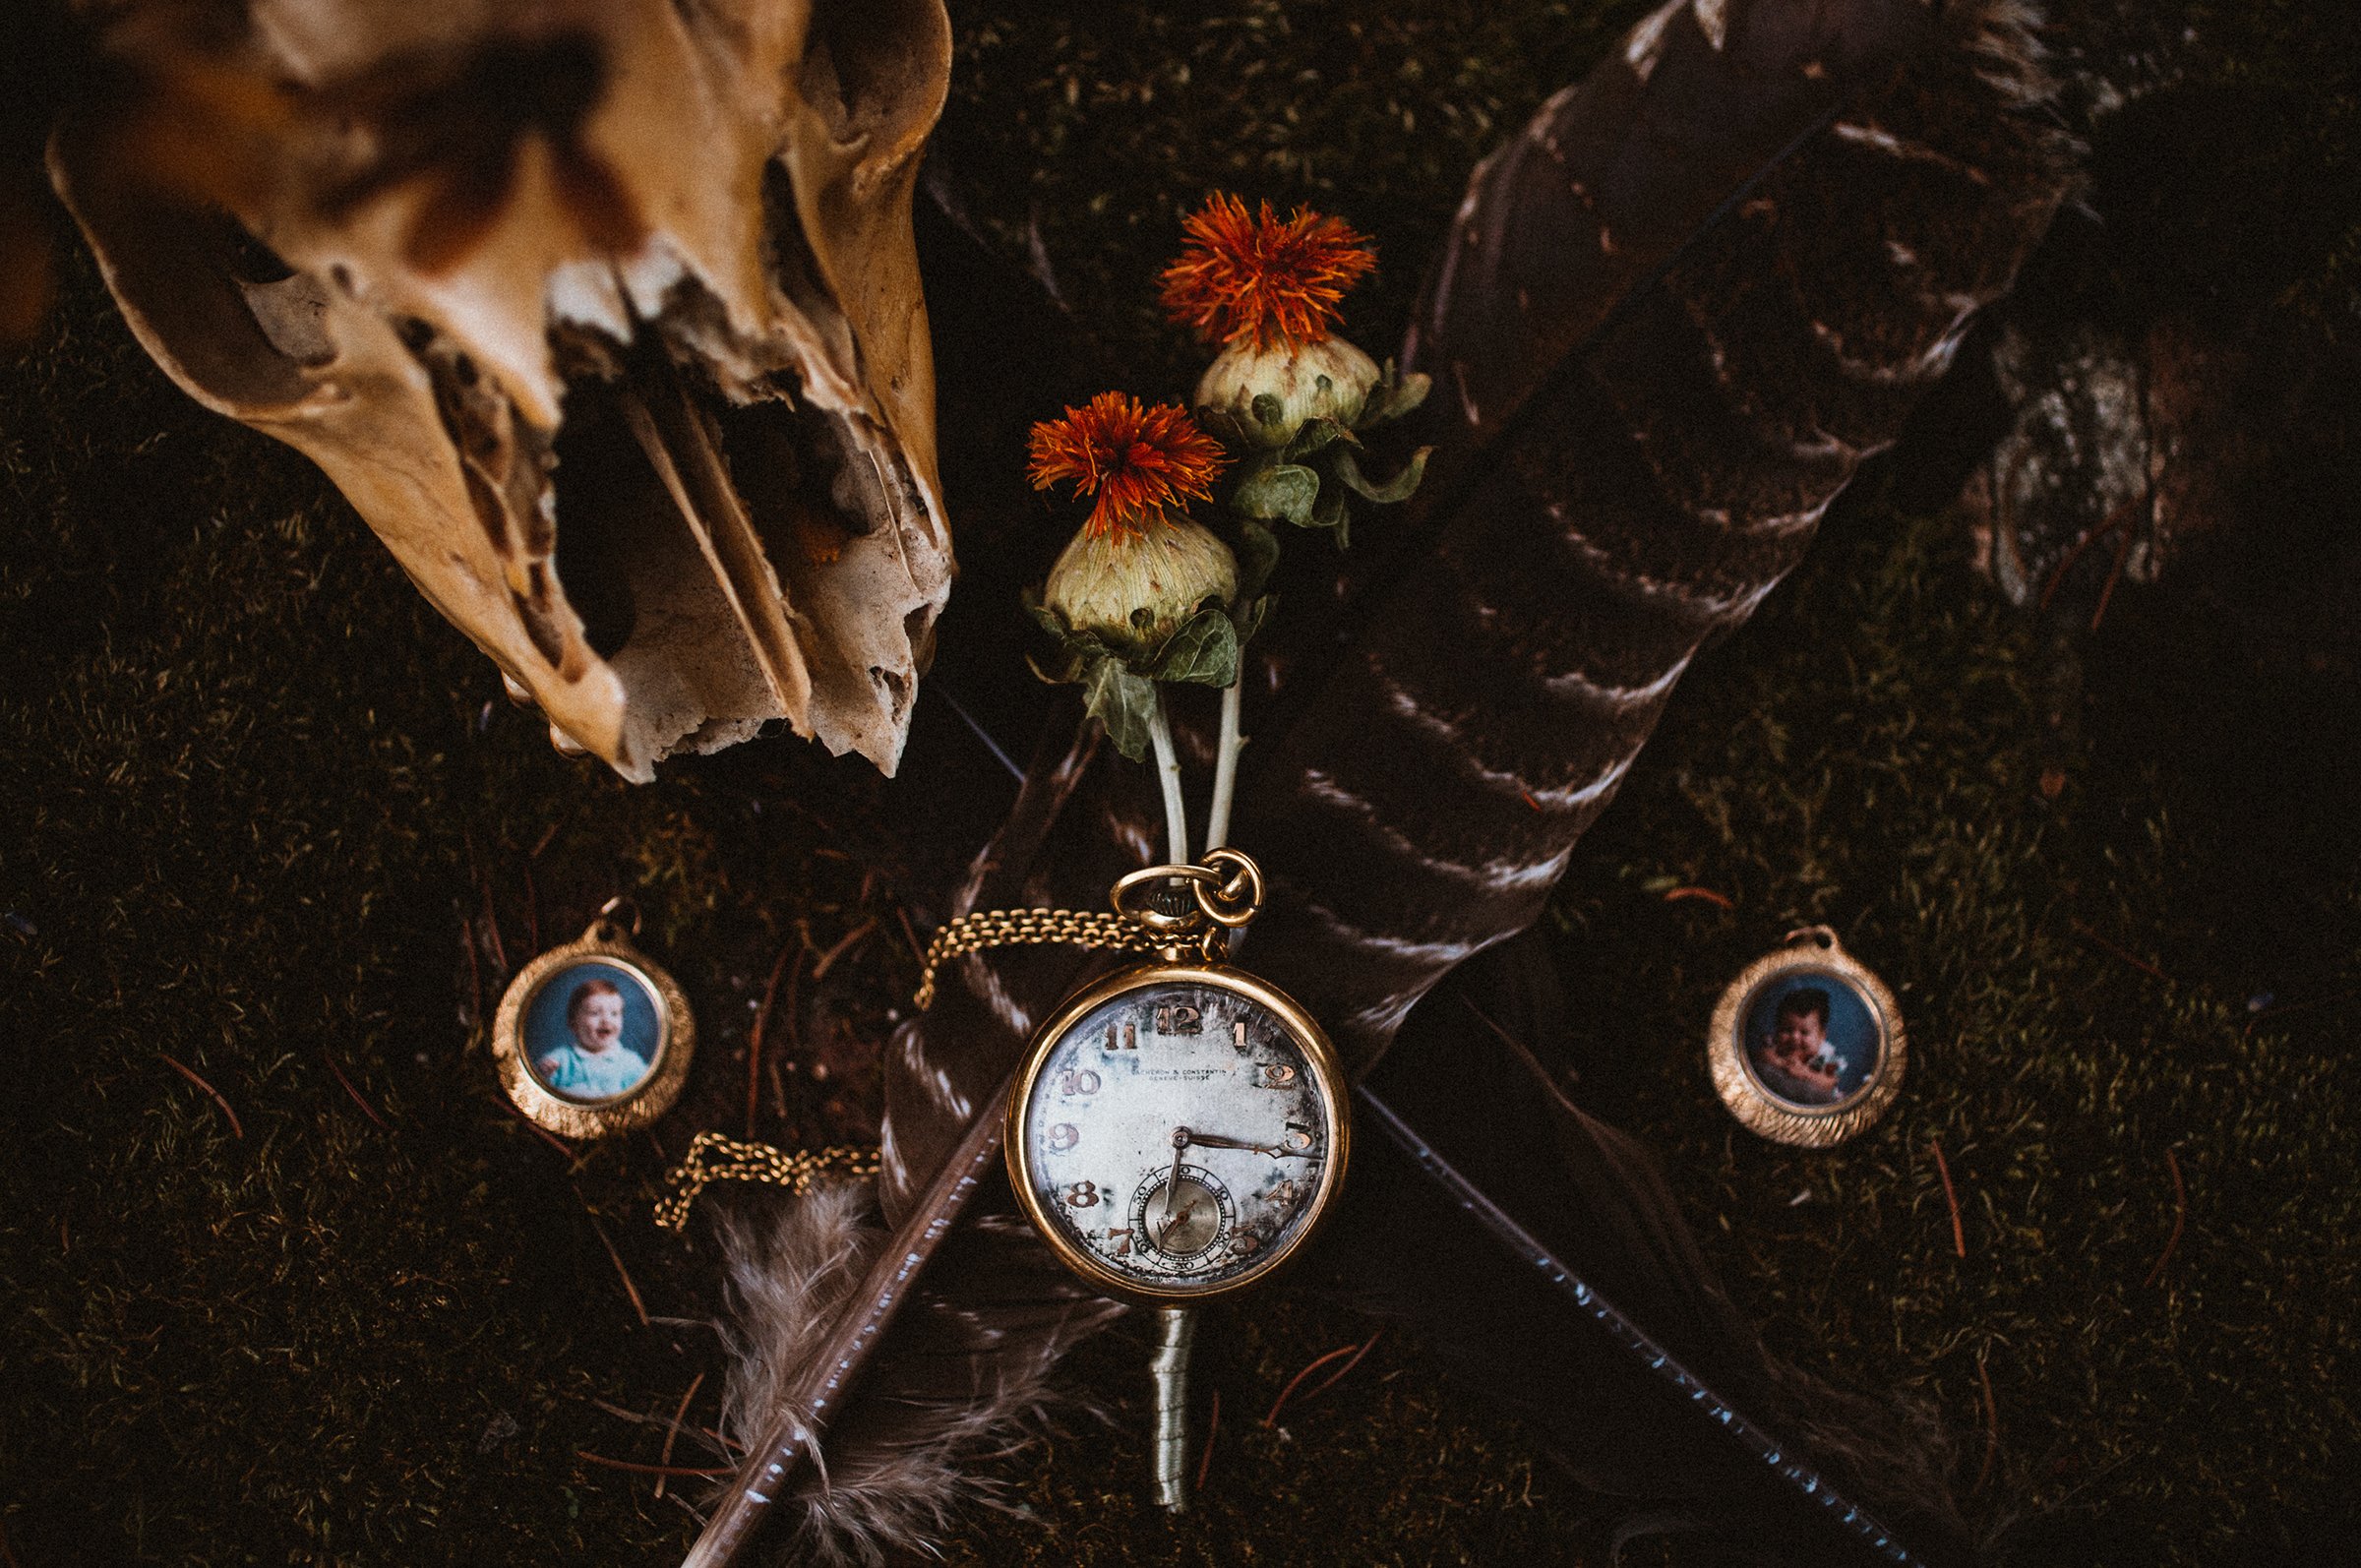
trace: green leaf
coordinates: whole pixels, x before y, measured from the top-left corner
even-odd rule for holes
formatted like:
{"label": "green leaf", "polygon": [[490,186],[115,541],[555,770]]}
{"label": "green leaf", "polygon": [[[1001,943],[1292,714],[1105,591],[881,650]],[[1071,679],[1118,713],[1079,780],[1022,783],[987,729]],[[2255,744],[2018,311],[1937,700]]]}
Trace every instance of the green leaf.
{"label": "green leaf", "polygon": [[[1339,528],[1345,523],[1347,514],[1346,502],[1343,490],[1330,486],[1321,493],[1312,513],[1309,526],[1325,528]],[[1350,461],[1350,453],[1338,453],[1339,465]]]}
{"label": "green leaf", "polygon": [[1095,633],[1069,629],[1062,617],[1043,603],[1039,589],[1029,588],[1021,592],[1022,605],[1053,641],[1053,649],[1039,655],[1026,653],[1027,662],[1040,679],[1054,683],[1069,683],[1081,680],[1090,664],[1113,655],[1104,640]]}
{"label": "green leaf", "polygon": [[1340,439],[1358,446],[1358,440],[1348,428],[1333,418],[1321,416],[1304,422],[1282,453],[1282,461],[1293,463]]}
{"label": "green leaf", "polygon": [[1239,665],[1240,647],[1237,631],[1227,611],[1218,604],[1199,611],[1173,633],[1148,675],[1159,681],[1228,687],[1236,682]]}
{"label": "green leaf", "polygon": [[1038,625],[1054,638],[1062,642],[1072,634],[1061,616],[1045,605],[1039,589],[1029,588],[1023,591],[1022,602],[1027,612]]}
{"label": "green leaf", "polygon": [[1432,450],[1429,446],[1418,449],[1400,471],[1390,480],[1372,482],[1364,476],[1350,452],[1341,452],[1336,455],[1335,472],[1342,484],[1366,500],[1380,504],[1394,504],[1408,499],[1417,489],[1423,478],[1425,462]]}
{"label": "green leaf", "polygon": [[1263,519],[1284,518],[1301,526],[1307,522],[1320,490],[1319,475],[1311,468],[1298,464],[1279,463],[1250,473],[1239,484],[1230,502],[1233,508],[1247,517]]}
{"label": "green leaf", "polygon": [[1153,683],[1125,669],[1120,660],[1107,656],[1092,666],[1085,677],[1085,711],[1102,722],[1120,754],[1135,762],[1144,758],[1150,746],[1150,723],[1158,699]]}
{"label": "green leaf", "polygon": [[1259,597],[1275,569],[1281,553],[1279,541],[1271,529],[1254,520],[1243,520],[1240,526],[1238,601],[1242,602]]}
{"label": "green leaf", "polygon": [[1241,606],[1232,616],[1236,629],[1237,641],[1241,651],[1259,630],[1275,603],[1275,595],[1263,595],[1241,600]]}
{"label": "green leaf", "polygon": [[1242,421],[1231,410],[1211,405],[1200,405],[1193,411],[1198,424],[1226,446],[1235,449],[1241,449],[1253,445],[1250,435]]}
{"label": "green leaf", "polygon": [[1398,378],[1393,361],[1387,360],[1378,386],[1370,393],[1357,426],[1363,429],[1380,422],[1404,417],[1422,405],[1430,392],[1431,378],[1422,372]]}

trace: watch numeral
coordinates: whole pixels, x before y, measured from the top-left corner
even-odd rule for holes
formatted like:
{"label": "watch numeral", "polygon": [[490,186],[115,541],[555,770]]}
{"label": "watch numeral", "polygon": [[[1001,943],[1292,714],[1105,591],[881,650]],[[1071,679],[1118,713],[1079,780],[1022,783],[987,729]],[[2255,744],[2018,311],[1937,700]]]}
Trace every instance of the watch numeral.
{"label": "watch numeral", "polygon": [[1309,1125],[1290,1120],[1286,1124],[1286,1129],[1283,1139],[1283,1146],[1291,1151],[1302,1152],[1311,1150],[1315,1141]]}
{"label": "watch numeral", "polygon": [[1201,1032],[1201,1012],[1197,1007],[1185,1004],[1167,1003],[1158,1005],[1155,1011],[1155,1029],[1160,1034],[1175,1036],[1194,1035]]}
{"label": "watch numeral", "polygon": [[1107,1035],[1103,1050],[1110,1054],[1120,1051],[1137,1050],[1137,1033],[1135,1024],[1126,1021],[1121,1027],[1120,1041],[1117,1026],[1112,1020],[1107,1027]]}
{"label": "watch numeral", "polygon": [[1102,1079],[1093,1069],[1067,1069],[1061,1073],[1059,1083],[1059,1093],[1069,1096],[1085,1096],[1097,1093],[1102,1086]]}
{"label": "watch numeral", "polygon": [[1134,1232],[1129,1228],[1108,1230],[1104,1234],[1105,1239],[1117,1243],[1112,1255],[1116,1257],[1123,1257],[1131,1255],[1131,1237]]}
{"label": "watch numeral", "polygon": [[1287,1089],[1295,1086],[1299,1074],[1294,1066],[1283,1063],[1267,1063],[1262,1066],[1258,1086],[1273,1089]]}
{"label": "watch numeral", "polygon": [[1063,1203],[1070,1208],[1080,1209],[1095,1206],[1100,1201],[1098,1189],[1093,1181],[1079,1180],[1070,1184],[1061,1195]]}
{"label": "watch numeral", "polygon": [[1242,1258],[1251,1256],[1260,1250],[1261,1243],[1258,1237],[1250,1233],[1241,1233],[1233,1237],[1228,1245],[1231,1256]]}
{"label": "watch numeral", "polygon": [[1234,1021],[1233,1029],[1234,1049],[1241,1055],[1249,1050],[1246,1023],[1241,1019]]}
{"label": "watch numeral", "polygon": [[1061,1122],[1050,1126],[1047,1135],[1047,1146],[1052,1153],[1061,1153],[1069,1151],[1075,1147],[1079,1140],[1078,1128],[1074,1124]]}

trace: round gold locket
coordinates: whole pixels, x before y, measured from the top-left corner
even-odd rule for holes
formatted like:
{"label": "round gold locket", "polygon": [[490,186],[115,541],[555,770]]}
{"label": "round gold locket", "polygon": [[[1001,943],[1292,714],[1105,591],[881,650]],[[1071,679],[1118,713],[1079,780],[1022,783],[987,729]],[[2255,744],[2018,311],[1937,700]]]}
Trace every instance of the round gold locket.
{"label": "round gold locket", "polygon": [[1816,925],[1790,933],[1782,947],[1749,965],[1721,995],[1709,1029],[1708,1063],[1716,1090],[1732,1114],[1751,1130],[1774,1141],[1805,1147],[1829,1147],[1857,1135],[1879,1120],[1901,1092],[1907,1057],[1907,1040],[1899,1007],[1885,983],[1844,949],[1831,928]]}
{"label": "round gold locket", "polygon": [[629,930],[613,918],[629,901],[611,899],[578,939],[537,956],[514,977],[502,997],[492,1031],[493,1052],[503,1087],[518,1110],[535,1123],[565,1137],[586,1139],[636,1129],[657,1119],[672,1106],[686,1079],[695,1046],[694,1015],[678,983],[631,942],[638,922],[634,909]]}

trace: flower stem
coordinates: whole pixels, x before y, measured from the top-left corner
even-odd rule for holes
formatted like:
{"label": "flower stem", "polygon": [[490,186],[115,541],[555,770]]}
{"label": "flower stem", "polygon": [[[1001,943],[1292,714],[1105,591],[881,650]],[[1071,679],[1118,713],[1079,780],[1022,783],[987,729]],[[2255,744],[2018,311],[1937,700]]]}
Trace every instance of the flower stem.
{"label": "flower stem", "polygon": [[1168,864],[1186,864],[1188,859],[1187,828],[1180,767],[1161,686],[1157,686],[1150,715],[1150,734],[1162,788],[1168,834]]}
{"label": "flower stem", "polygon": [[1235,789],[1237,762],[1245,741],[1241,732],[1244,673],[1241,667],[1238,680],[1222,691],[1220,730],[1205,847],[1208,852],[1227,845]]}

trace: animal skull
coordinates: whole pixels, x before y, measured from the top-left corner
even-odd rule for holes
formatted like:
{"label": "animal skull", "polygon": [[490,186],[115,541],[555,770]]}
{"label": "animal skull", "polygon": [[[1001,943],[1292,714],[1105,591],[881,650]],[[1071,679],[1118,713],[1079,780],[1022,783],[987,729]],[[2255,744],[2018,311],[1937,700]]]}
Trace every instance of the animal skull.
{"label": "animal skull", "polygon": [[892,772],[953,568],[935,459],[932,358],[909,215],[918,155],[944,100],[950,43],[942,0],[135,0],[103,40],[110,84],[58,125],[50,169],[141,343],[203,403],[296,446],[328,472],[419,586],[552,720],[553,735],[644,781],[661,755],[729,746],[773,718]]}

